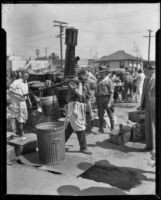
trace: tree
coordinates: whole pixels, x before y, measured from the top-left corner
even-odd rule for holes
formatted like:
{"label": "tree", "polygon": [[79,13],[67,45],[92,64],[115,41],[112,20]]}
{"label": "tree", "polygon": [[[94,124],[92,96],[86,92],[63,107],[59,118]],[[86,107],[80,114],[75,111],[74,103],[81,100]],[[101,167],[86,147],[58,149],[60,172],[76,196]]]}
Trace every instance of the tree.
{"label": "tree", "polygon": [[50,54],[48,58],[54,60],[59,60],[59,56],[55,53],[54,52]]}

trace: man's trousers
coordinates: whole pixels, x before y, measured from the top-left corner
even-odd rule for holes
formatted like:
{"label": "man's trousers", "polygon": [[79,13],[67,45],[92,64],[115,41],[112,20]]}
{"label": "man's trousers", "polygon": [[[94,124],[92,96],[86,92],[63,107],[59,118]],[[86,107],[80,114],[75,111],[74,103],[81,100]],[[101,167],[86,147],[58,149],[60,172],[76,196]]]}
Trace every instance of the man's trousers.
{"label": "man's trousers", "polygon": [[109,96],[98,96],[97,99],[97,107],[98,111],[99,123],[99,128],[102,132],[103,128],[104,118],[105,109],[109,117],[111,126],[111,130],[115,129],[114,128],[114,124],[113,111],[112,106],[111,108],[107,107],[107,105],[109,101]]}
{"label": "man's trousers", "polygon": [[[81,130],[83,131],[76,131],[76,132],[78,139],[80,147],[80,150],[83,150],[87,148],[86,138],[85,131],[86,130]],[[65,131],[65,141],[66,143],[74,131],[70,123],[70,121]]]}

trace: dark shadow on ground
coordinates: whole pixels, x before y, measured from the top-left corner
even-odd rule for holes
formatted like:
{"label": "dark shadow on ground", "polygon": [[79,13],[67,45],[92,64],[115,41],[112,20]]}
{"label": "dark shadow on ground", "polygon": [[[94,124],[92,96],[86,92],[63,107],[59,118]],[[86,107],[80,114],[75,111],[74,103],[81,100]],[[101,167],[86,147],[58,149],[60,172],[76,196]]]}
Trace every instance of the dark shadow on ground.
{"label": "dark shadow on ground", "polygon": [[104,149],[117,150],[125,153],[132,152],[144,152],[144,149],[140,148],[129,147],[125,145],[116,145],[110,142],[110,139],[107,139],[101,142],[97,142],[94,144],[88,144],[89,147],[96,147],[96,146],[100,147]]}
{"label": "dark shadow on ground", "polygon": [[129,190],[132,188],[136,187],[136,186],[141,184],[141,181],[148,181],[155,182],[155,179],[151,178],[147,178],[144,174],[144,173],[148,173],[155,174],[155,173],[150,171],[146,171],[139,169],[128,167],[119,167],[115,165],[110,164],[110,162],[106,160],[102,160],[95,162],[95,164],[94,165],[90,167],[91,163],[79,163],[78,167],[86,166],[87,170],[77,177],[81,177],[87,179],[93,180],[99,182],[103,182],[119,188],[125,190]]}
{"label": "dark shadow on ground", "polygon": [[97,187],[90,187],[86,189],[82,190],[80,190],[80,188],[73,185],[66,185],[59,187],[57,190],[57,192],[61,195],[78,196],[86,196],[107,195],[126,195],[126,193],[125,193],[121,190],[117,188],[111,187],[113,188]]}
{"label": "dark shadow on ground", "polygon": [[93,163],[87,162],[82,162],[78,164],[77,167],[82,170],[84,171],[88,169],[93,166]]}
{"label": "dark shadow on ground", "polygon": [[67,148],[66,147],[66,152],[69,153],[80,153],[80,151],[78,150],[74,151],[76,150],[70,150]]}

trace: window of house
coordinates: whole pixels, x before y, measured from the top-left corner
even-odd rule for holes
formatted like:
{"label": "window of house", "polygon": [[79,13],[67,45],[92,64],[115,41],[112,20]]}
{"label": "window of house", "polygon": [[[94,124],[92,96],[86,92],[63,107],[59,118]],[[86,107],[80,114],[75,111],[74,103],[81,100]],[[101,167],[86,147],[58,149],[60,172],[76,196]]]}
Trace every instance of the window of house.
{"label": "window of house", "polygon": [[107,69],[108,68],[110,67],[109,62],[106,62]]}
{"label": "window of house", "polygon": [[120,68],[124,68],[124,61],[120,61]]}

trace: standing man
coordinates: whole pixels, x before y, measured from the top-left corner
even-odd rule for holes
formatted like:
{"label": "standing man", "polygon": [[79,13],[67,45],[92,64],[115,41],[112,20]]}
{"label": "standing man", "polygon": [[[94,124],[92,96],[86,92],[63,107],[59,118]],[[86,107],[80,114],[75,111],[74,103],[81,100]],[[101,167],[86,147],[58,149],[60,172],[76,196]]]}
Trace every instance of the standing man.
{"label": "standing man", "polygon": [[114,86],[113,82],[116,76],[115,72],[113,72],[108,76],[105,75],[105,72],[101,72],[100,70],[100,78],[98,81],[96,92],[96,97],[98,113],[99,121],[99,131],[102,133],[104,133],[103,127],[104,117],[105,109],[109,117],[111,126],[111,130],[114,130],[114,124],[113,111],[113,107],[112,107],[114,91]]}
{"label": "standing man", "polygon": [[152,151],[153,156],[154,158],[155,152],[155,75],[154,73],[150,76],[152,77],[146,77],[144,81],[144,88],[142,96],[141,106],[141,110],[144,110],[145,108],[145,136],[146,144],[145,151]]}
{"label": "standing man", "polygon": [[122,82],[124,82],[125,94],[125,102],[128,102],[128,91],[130,91],[130,97],[132,101],[133,95],[133,77],[131,73],[130,73],[128,68],[125,68],[125,71],[126,73],[124,77],[124,81]]}
{"label": "standing man", "polygon": [[28,118],[28,114],[26,102],[27,98],[29,101],[29,103],[31,107],[31,103],[30,100],[28,96],[24,97],[24,95],[28,93],[28,86],[27,81],[29,77],[29,76],[28,72],[24,71],[23,71],[21,76],[22,77],[14,81],[13,82],[10,86],[9,88],[9,92],[11,96],[12,102],[12,114],[16,120],[17,130],[17,135],[20,136],[24,136],[24,125],[26,122]]}
{"label": "standing man", "polygon": [[72,134],[75,131],[77,135],[80,147],[80,152],[84,153],[85,154],[91,154],[91,152],[87,150],[86,136],[85,132],[86,126],[86,115],[85,117],[86,111],[86,106],[90,98],[90,93],[89,88],[87,83],[86,85],[87,77],[87,73],[85,69],[80,69],[82,70],[78,71],[78,79],[77,77],[72,80],[69,84],[68,89],[68,97],[67,95],[68,109],[67,113],[68,115],[68,121],[66,126],[65,135],[65,142],[67,142],[69,138]]}

